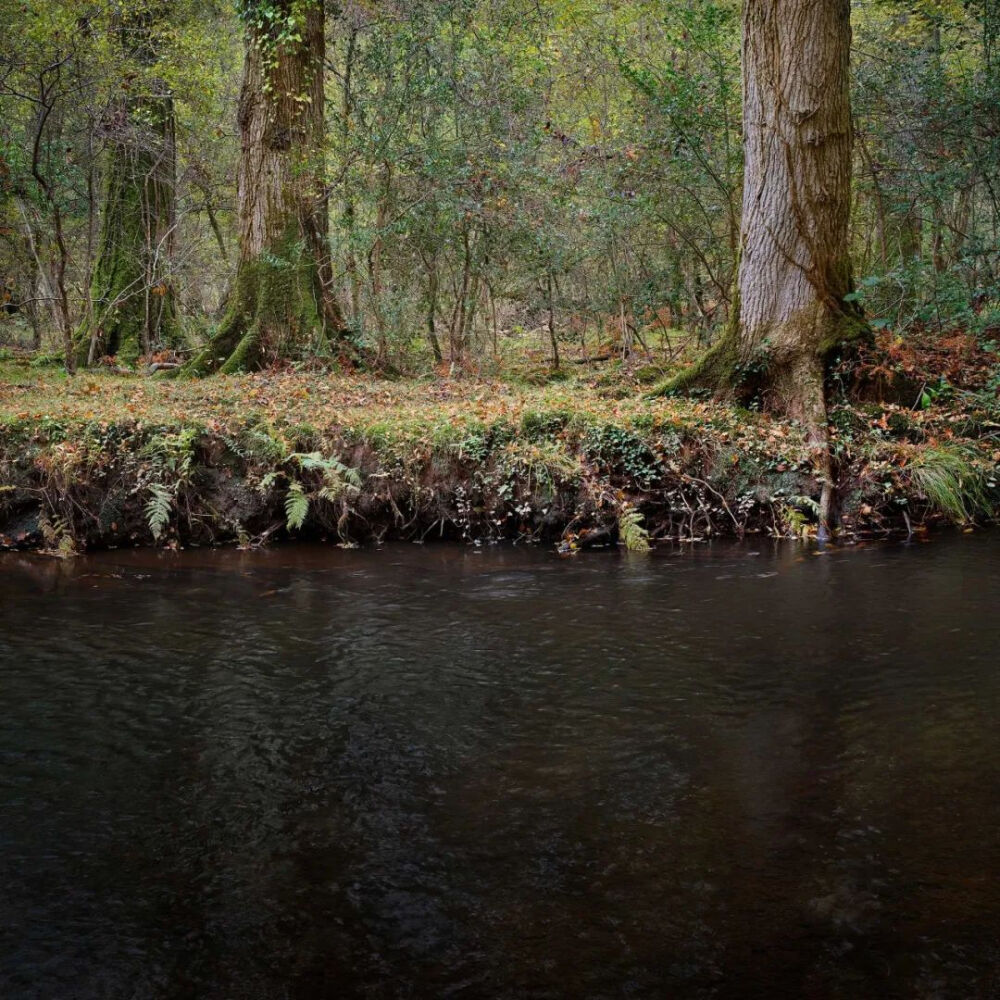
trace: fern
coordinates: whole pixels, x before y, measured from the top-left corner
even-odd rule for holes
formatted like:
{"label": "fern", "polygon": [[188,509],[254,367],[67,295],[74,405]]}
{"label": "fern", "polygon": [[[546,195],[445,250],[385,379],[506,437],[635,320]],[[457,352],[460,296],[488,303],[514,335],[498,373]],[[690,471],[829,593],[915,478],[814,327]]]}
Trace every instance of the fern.
{"label": "fern", "polygon": [[151,499],[146,503],[145,511],[147,522],[154,539],[158,541],[169,523],[172,507],[172,495],[170,490],[161,484],[155,483],[150,485]]}
{"label": "fern", "polygon": [[813,497],[795,495],[788,498],[789,504],[801,510],[804,508],[809,511],[818,518],[820,516],[821,508],[819,503]]}
{"label": "fern", "polygon": [[362,480],[358,470],[347,466],[335,457],[328,458],[317,452],[297,453],[289,456],[289,461],[294,462],[304,471],[317,471],[322,473],[324,484],[318,494],[321,498],[332,501],[338,499],[346,493],[355,494],[360,491]]}
{"label": "fern", "polygon": [[239,431],[236,437],[222,434],[221,438],[232,453],[248,462],[275,462],[280,461],[285,453],[285,449],[283,445],[264,430],[256,427],[246,427]]}
{"label": "fern", "polygon": [[800,539],[804,539],[808,538],[813,527],[810,523],[805,514],[800,510],[792,506],[787,506],[783,512],[783,519],[785,531],[792,537]]}
{"label": "fern", "polygon": [[322,456],[320,452],[312,452],[310,453],[295,453],[289,456],[288,460],[297,463],[301,469],[307,471],[321,470],[325,471],[328,465],[329,461]]}
{"label": "fern", "polygon": [[281,473],[273,471],[263,477],[257,487],[259,492],[262,496],[266,496],[274,486]]}
{"label": "fern", "polygon": [[619,533],[627,551],[643,553],[650,551],[649,533],[643,525],[644,520],[643,515],[637,510],[630,506],[625,506],[619,516]]}
{"label": "fern", "polygon": [[175,433],[160,432],[152,438],[144,450],[153,460],[157,468],[172,478],[182,481],[188,481],[194,466],[200,433],[198,429],[190,427]]}
{"label": "fern", "polygon": [[76,544],[70,522],[62,517],[57,517],[53,520],[43,513],[39,522],[39,529],[43,537],[47,553],[62,558],[68,558],[76,554]]}
{"label": "fern", "polygon": [[286,526],[288,530],[297,530],[302,527],[309,512],[310,501],[303,488],[302,484],[297,481],[291,481],[285,499]]}
{"label": "fern", "polygon": [[332,503],[339,499],[344,494],[344,489],[342,486],[339,488],[324,486],[317,493],[318,498],[328,501]]}

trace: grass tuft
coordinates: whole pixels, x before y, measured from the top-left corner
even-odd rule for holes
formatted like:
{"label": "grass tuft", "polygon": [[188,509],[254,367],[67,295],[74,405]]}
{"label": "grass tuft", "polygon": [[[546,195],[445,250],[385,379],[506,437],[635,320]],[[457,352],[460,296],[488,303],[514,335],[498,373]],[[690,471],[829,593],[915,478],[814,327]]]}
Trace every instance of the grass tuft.
{"label": "grass tuft", "polygon": [[992,516],[993,506],[988,493],[984,475],[976,462],[975,452],[961,446],[928,448],[921,452],[910,468],[912,482],[934,508],[955,523],[962,524],[974,521],[977,515]]}

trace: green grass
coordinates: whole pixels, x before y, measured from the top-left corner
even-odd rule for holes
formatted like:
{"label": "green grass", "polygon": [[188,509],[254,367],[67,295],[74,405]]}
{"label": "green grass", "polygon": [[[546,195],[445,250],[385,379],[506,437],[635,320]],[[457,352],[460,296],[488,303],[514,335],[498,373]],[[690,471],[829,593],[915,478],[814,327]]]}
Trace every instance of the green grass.
{"label": "green grass", "polygon": [[930,447],[920,452],[910,467],[910,473],[915,486],[934,508],[957,524],[970,523],[978,517],[992,517],[994,505],[989,495],[985,470],[980,455],[967,446],[952,445]]}

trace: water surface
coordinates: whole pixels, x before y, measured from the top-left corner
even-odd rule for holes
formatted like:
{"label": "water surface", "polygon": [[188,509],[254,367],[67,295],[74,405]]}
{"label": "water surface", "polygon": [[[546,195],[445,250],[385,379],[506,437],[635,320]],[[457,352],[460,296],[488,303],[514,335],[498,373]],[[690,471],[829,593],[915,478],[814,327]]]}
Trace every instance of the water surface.
{"label": "water surface", "polygon": [[260,553],[112,553],[64,564],[14,555],[0,559],[0,997],[267,1000],[294,998],[1000,997],[1000,537],[988,536],[814,554],[793,547],[719,548],[632,558],[606,553],[563,560],[549,551],[403,547],[363,552],[300,547]]}

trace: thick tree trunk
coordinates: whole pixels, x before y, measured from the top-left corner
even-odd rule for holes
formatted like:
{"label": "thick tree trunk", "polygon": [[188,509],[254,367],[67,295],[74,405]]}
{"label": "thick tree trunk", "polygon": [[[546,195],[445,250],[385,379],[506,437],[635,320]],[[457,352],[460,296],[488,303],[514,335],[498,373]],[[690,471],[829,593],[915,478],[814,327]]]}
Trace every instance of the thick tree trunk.
{"label": "thick tree trunk", "polygon": [[88,364],[107,354],[129,362],[160,347],[176,346],[182,341],[169,269],[174,246],[176,163],[175,126],[173,101],[167,92],[130,101],[120,112],[122,120],[112,140],[98,251],[92,282],[90,317],[76,336],[78,361]]}
{"label": "thick tree trunk", "polygon": [[702,385],[724,394],[757,399],[765,409],[799,419],[808,430],[826,486],[824,500],[829,507],[831,478],[824,379],[826,361],[836,348],[865,331],[854,307],[844,301],[851,288],[848,237],[851,188],[851,127],[849,94],[850,0],[744,0],[743,57],[745,176],[737,298],[727,333],[697,366],[674,383],[675,389]]}
{"label": "thick tree trunk", "polygon": [[346,326],[333,294],[333,278],[329,255],[327,213],[323,185],[324,21],[322,0],[280,0],[281,18],[261,22],[278,27],[259,28],[253,16],[248,17],[247,44],[239,114],[241,153],[238,183],[239,221],[239,262],[227,312],[216,335],[190,364],[189,370],[200,375],[218,370],[227,373],[259,369],[277,360],[300,355],[305,348],[344,334]]}
{"label": "thick tree trunk", "polygon": [[[175,111],[169,88],[164,81],[152,80],[146,94],[122,99],[110,124],[110,156],[97,257],[91,281],[91,300],[86,319],[75,340],[78,361],[91,364],[102,355],[114,355],[127,362],[160,347],[176,346],[182,341],[170,273],[176,223],[176,158]],[[136,67],[154,68],[158,58],[156,31],[166,10],[155,13],[151,8],[122,13],[118,27],[126,60]]]}
{"label": "thick tree trunk", "polygon": [[759,358],[771,407],[811,423],[826,422],[822,388],[824,358],[846,335],[844,298],[851,289],[847,238],[851,191],[851,129],[849,92],[850,0],[747,0],[744,16],[744,65],[746,157],[739,293],[739,353],[745,364]]}

